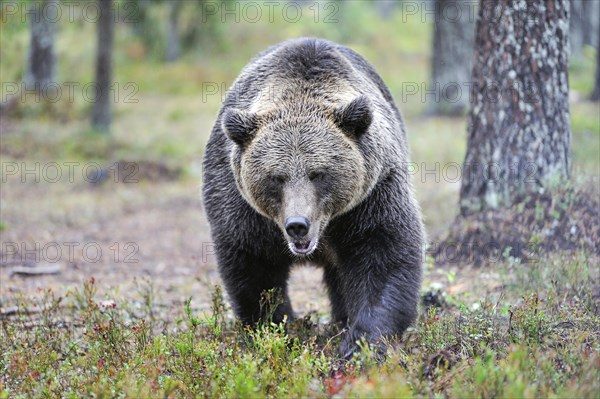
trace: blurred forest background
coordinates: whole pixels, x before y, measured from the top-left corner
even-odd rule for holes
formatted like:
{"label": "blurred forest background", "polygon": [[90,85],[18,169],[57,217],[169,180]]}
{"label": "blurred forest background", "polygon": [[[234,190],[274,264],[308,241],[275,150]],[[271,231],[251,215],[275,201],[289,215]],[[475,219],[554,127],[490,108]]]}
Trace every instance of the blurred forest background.
{"label": "blurred forest background", "polygon": [[[3,328],[0,343],[0,396],[79,393],[121,392],[128,387],[129,396],[166,396],[175,385],[182,395],[238,397],[261,396],[326,396],[332,393],[327,374],[334,365],[322,358],[331,351],[330,341],[302,341],[311,355],[301,358],[269,351],[285,340],[276,332],[256,340],[266,346],[258,351],[240,351],[239,343],[216,328],[225,308],[219,296],[212,296],[213,319],[202,321],[211,328],[200,333],[192,312],[211,309],[211,289],[219,282],[216,261],[199,194],[204,147],[227,88],[253,56],[279,41],[304,36],[322,37],[348,46],[369,60],[387,84],[406,122],[416,195],[423,210],[431,245],[427,252],[423,290],[424,311],[406,341],[406,354],[399,353],[390,375],[376,371],[372,379],[400,391],[378,391],[380,396],[435,395],[454,391],[449,397],[552,396],[591,396],[598,392],[599,237],[600,147],[600,0],[497,1],[512,18],[512,26],[490,20],[476,33],[479,0],[279,1],[264,2],[168,0],[1,1],[0,6],[0,179],[0,318]],[[482,114],[499,123],[512,118],[522,145],[506,145],[499,150],[547,167],[553,154],[565,155],[559,173],[571,177],[536,185],[530,196],[514,198],[507,207],[477,212],[460,200],[481,192],[480,187],[464,185],[456,175],[466,158],[486,159],[486,140],[502,140],[507,125],[497,123],[488,135],[478,119]],[[493,102],[469,103],[468,85],[481,78],[504,84],[517,76],[536,80],[543,89],[542,107],[507,99],[495,110]],[[318,268],[295,269],[289,288],[298,315],[318,314],[317,321],[328,320],[327,302]],[[543,24],[523,24],[529,14],[517,15],[522,4],[569,5],[570,21],[561,10]],[[442,249],[472,242],[495,243],[494,253],[449,254]],[[517,41],[543,44],[533,63]],[[440,364],[454,365],[455,386],[436,368]],[[538,151],[526,152],[549,135],[558,139]],[[535,29],[548,25],[569,35],[550,35]],[[284,358],[265,377],[261,364]],[[507,44],[489,37],[490,32],[507,33]],[[508,108],[515,107],[534,122],[519,120]],[[372,383],[353,386],[372,397]],[[509,70],[510,60],[532,70]],[[70,302],[60,302],[68,291]]]}
{"label": "blurred forest background", "polygon": [[[199,162],[205,141],[225,91],[245,64],[260,51],[285,39],[303,36],[317,36],[348,45],[372,63],[388,85],[407,123],[413,161],[433,170],[451,162],[463,163],[466,142],[466,115],[469,97],[465,83],[470,83],[477,1],[463,1],[459,14],[452,6],[436,16],[434,1],[337,1],[321,2],[297,1],[268,3],[240,2],[119,0],[113,4],[114,44],[102,38],[99,42],[110,50],[111,81],[106,83],[111,96],[103,121],[93,114],[101,101],[93,101],[96,76],[100,10],[94,1],[58,2],[2,1],[2,108],[5,132],[16,133],[4,138],[3,157],[23,153],[34,158],[120,160],[157,162],[188,176],[200,177]],[[598,175],[598,104],[587,101],[594,89],[600,18],[599,2],[575,0],[571,3],[569,76],[575,174]],[[432,204],[456,204],[456,185],[425,178],[419,180],[428,187],[417,189],[428,217],[429,230],[435,232],[452,219],[453,213]],[[53,66],[47,67],[41,85],[53,82],[61,92],[46,91],[36,97],[28,64],[40,63],[30,49],[31,31],[39,30]],[[462,91],[452,103],[446,103],[441,89],[448,81],[461,84]],[[110,127],[110,135],[93,134]]]}

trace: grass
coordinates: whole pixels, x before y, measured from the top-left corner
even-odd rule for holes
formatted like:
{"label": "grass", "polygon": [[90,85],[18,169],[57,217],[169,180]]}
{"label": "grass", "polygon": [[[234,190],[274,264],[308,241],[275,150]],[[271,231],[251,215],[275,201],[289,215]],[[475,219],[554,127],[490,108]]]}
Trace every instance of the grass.
{"label": "grass", "polygon": [[[212,312],[196,315],[189,300],[184,303],[176,317],[165,319],[155,314],[152,288],[141,288],[142,308],[134,308],[128,303],[97,297],[97,281],[92,278],[63,297],[56,297],[50,289],[40,289],[38,299],[31,301],[15,300],[16,315],[3,318],[0,345],[0,397],[224,397],[328,397],[334,394],[345,397],[395,397],[418,396],[442,397],[593,397],[600,388],[600,329],[598,287],[600,283],[597,267],[582,253],[574,255],[549,257],[525,267],[507,263],[495,265],[502,278],[502,290],[495,292],[476,291],[469,297],[444,298],[436,307],[423,308],[415,327],[409,330],[402,343],[393,345],[383,363],[379,363],[367,346],[348,363],[342,363],[335,357],[340,335],[336,327],[306,317],[289,325],[262,324],[255,329],[245,329],[232,320],[219,287],[213,289]],[[273,295],[267,297],[265,306],[276,304]]]}

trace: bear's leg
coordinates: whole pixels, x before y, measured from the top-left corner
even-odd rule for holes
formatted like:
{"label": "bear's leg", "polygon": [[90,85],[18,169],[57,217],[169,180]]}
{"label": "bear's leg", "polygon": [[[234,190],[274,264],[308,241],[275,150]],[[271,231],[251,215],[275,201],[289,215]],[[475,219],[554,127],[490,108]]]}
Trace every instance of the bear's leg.
{"label": "bear's leg", "polygon": [[[272,322],[281,323],[286,315],[288,320],[294,319],[292,306],[287,291],[287,282],[291,265],[279,264],[267,256],[257,256],[244,251],[221,251],[217,248],[219,259],[220,274],[224,282],[235,312],[239,319],[245,324],[250,325],[262,320],[263,321],[272,316]],[[261,304],[261,297],[263,293],[271,289],[275,290],[275,295],[280,295],[283,302],[274,309],[271,304]]]}
{"label": "bear's leg", "polygon": [[382,338],[401,335],[416,318],[420,283],[420,253],[417,248],[413,251],[406,251],[406,244],[387,237],[380,241],[375,237],[364,237],[363,245],[358,245],[345,254],[340,270],[344,270],[344,292],[347,299],[349,333],[343,338],[340,348],[340,354],[344,357],[350,357],[358,348],[355,342],[363,337],[378,347],[381,355],[386,351]]}
{"label": "bear's leg", "polygon": [[324,280],[326,284],[330,301],[332,314],[332,320],[335,322],[342,323],[343,326],[346,326],[348,317],[345,300],[342,288],[342,281],[340,277],[333,266],[327,265],[324,269]]}

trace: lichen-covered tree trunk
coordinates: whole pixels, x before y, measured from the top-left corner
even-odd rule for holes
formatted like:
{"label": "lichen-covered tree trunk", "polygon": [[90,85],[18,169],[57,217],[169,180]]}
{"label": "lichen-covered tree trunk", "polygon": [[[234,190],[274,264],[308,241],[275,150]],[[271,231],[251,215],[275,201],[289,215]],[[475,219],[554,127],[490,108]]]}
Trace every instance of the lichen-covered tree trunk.
{"label": "lichen-covered tree trunk", "polygon": [[475,21],[476,11],[472,0],[439,0],[434,3],[435,9],[435,19],[433,41],[432,80],[429,90],[433,90],[437,93],[435,101],[431,102],[430,111],[435,114],[454,115],[463,113],[469,105],[469,83],[471,76],[471,72],[475,27]]}
{"label": "lichen-covered tree trunk", "polygon": [[461,214],[465,215],[490,207],[509,206],[517,194],[524,191],[537,190],[555,178],[569,178],[571,170],[571,138],[568,96],[568,52],[569,6],[568,0],[500,0],[494,3],[482,0],[478,17],[473,71],[473,86],[468,131],[468,147],[463,169],[460,197]]}
{"label": "lichen-covered tree trunk", "polygon": [[109,131],[111,122],[111,96],[112,76],[112,59],[114,28],[113,0],[98,0],[99,12],[99,17],[97,23],[97,47],[96,70],[96,83],[95,81],[96,94],[92,112],[92,126],[98,130]]}
{"label": "lichen-covered tree trunk", "polygon": [[55,82],[56,64],[56,59],[54,47],[56,24],[59,17],[60,10],[57,0],[46,0],[42,2],[35,2],[29,5],[28,20],[29,18],[31,32],[29,52],[24,80],[24,84],[27,90],[35,90],[40,91],[47,87],[48,84]]}

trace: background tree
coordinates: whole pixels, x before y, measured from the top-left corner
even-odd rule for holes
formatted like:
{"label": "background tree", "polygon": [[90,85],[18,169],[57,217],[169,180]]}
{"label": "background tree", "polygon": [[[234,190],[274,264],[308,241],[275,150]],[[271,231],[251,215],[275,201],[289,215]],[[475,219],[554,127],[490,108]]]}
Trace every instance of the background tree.
{"label": "background tree", "polygon": [[475,3],[471,0],[439,0],[434,2],[435,10],[435,19],[433,41],[432,80],[430,89],[435,88],[440,95],[431,105],[430,111],[435,114],[445,114],[450,115],[461,114],[467,109],[469,102],[468,82],[470,81],[475,29]]}
{"label": "background tree", "polygon": [[599,28],[598,33],[599,33],[598,44],[596,51],[596,59],[597,57],[596,66],[596,71],[595,84],[594,89],[590,97],[591,101],[600,101],[600,30]]}
{"label": "background tree", "polygon": [[169,31],[170,17],[165,19],[165,7],[170,15],[171,1],[153,0],[121,0],[119,11],[120,16],[126,20],[128,26],[142,45],[144,56],[162,60],[166,58],[166,47]]}
{"label": "background tree", "polygon": [[600,28],[600,1],[596,0],[570,0],[570,48],[572,57],[581,57],[583,53],[583,46],[588,45],[598,48],[599,44],[598,40]]}
{"label": "background tree", "polygon": [[569,177],[571,170],[571,135],[568,97],[569,87],[567,75],[569,6],[568,0],[536,0],[527,2],[527,9],[521,9],[523,1],[503,0],[493,3],[482,0],[478,17],[473,74],[474,88],[468,128],[468,147],[464,165],[460,199],[461,213],[465,215],[484,208],[510,205],[516,194],[528,189],[536,189],[554,176]]}
{"label": "background tree", "polygon": [[381,19],[386,19],[390,18],[394,11],[398,6],[401,0],[378,0],[374,2],[376,10]]}
{"label": "background tree", "polygon": [[151,0],[123,0],[123,9],[130,22],[129,26],[131,27],[134,33],[143,39],[148,33],[149,27],[153,24],[149,17],[149,9],[152,4]]}
{"label": "background tree", "polygon": [[113,47],[114,25],[113,0],[98,0],[99,12],[99,17],[97,23],[97,47],[96,70],[96,94],[92,112],[92,124],[94,128],[107,131],[110,127],[111,121],[111,95],[112,75],[112,57]]}
{"label": "background tree", "polygon": [[[241,10],[243,3],[236,4],[231,0],[225,0],[217,2],[213,2],[205,0],[191,2],[189,1],[183,1],[182,9],[179,22],[180,32],[180,39],[182,50],[191,52],[198,51],[202,54],[206,54],[215,51],[222,51],[226,42],[228,26],[227,22],[234,19],[233,15],[229,14],[229,17],[223,17],[221,10]],[[266,18],[266,14],[263,14],[263,18]]]}
{"label": "background tree", "polygon": [[181,0],[170,0],[167,2],[169,11],[169,19],[167,27],[167,36],[165,54],[166,61],[171,62],[179,58],[180,54],[179,24],[178,24],[181,7]]}
{"label": "background tree", "polygon": [[45,0],[41,2],[31,2],[28,17],[30,24],[30,30],[31,34],[24,83],[27,90],[42,90],[50,83],[54,82],[56,73],[56,57],[54,48],[56,25],[59,15],[58,0]]}

